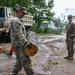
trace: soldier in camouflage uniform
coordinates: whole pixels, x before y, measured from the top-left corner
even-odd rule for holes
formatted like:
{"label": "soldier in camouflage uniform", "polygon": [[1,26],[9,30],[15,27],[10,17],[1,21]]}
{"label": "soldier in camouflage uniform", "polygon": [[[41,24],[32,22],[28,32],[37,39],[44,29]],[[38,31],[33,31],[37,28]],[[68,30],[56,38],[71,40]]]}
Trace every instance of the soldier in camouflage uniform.
{"label": "soldier in camouflage uniform", "polygon": [[22,7],[18,7],[16,10],[16,19],[15,17],[11,25],[11,43],[16,55],[16,63],[15,64],[11,75],[17,75],[22,68],[23,67],[27,75],[34,75],[33,69],[31,67],[31,61],[30,57],[25,54],[24,50],[25,46],[27,43],[28,42],[26,38],[26,32],[23,22],[21,21],[21,17],[22,19],[25,14],[26,13],[24,8]]}
{"label": "soldier in camouflage uniform", "polygon": [[68,53],[68,56],[66,57],[64,57],[64,59],[73,60],[74,50],[73,46],[74,44],[74,36],[75,32],[74,34],[75,30],[75,25],[72,21],[72,15],[69,15],[68,18],[69,23],[66,25],[66,41]]}

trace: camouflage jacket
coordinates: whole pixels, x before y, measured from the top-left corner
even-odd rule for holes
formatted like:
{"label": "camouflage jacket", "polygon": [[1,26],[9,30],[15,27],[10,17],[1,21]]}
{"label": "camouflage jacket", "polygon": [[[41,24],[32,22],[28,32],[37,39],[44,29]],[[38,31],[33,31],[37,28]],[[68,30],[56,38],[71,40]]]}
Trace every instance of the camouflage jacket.
{"label": "camouflage jacket", "polygon": [[[72,21],[70,24],[69,22],[66,26],[66,36],[67,40],[69,38],[74,38],[75,34],[75,25]],[[71,36],[72,33],[74,36]]]}
{"label": "camouflage jacket", "polygon": [[28,38],[28,42],[30,42],[37,46],[38,45],[37,36],[35,32],[31,31],[28,32],[27,40]]}
{"label": "camouflage jacket", "polygon": [[25,27],[22,21],[20,20],[22,19],[20,19],[16,17],[15,17],[11,24],[11,43],[13,47],[13,45],[16,46],[24,46],[24,45],[27,41],[26,36],[26,32]]}

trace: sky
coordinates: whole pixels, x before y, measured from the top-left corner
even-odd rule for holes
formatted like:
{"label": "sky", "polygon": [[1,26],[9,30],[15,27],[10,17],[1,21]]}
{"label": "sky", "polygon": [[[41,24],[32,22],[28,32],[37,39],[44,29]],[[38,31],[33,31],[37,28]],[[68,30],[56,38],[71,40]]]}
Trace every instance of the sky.
{"label": "sky", "polygon": [[[61,14],[65,15],[66,17],[67,15],[72,14],[72,15],[75,15],[75,2],[74,2],[75,0],[54,0],[54,3],[53,4],[54,4],[54,7],[52,11],[56,12],[56,14],[55,17],[61,17]],[[46,0],[47,2],[48,0]],[[66,11],[66,9],[68,10]],[[68,8],[68,9],[67,9]]]}

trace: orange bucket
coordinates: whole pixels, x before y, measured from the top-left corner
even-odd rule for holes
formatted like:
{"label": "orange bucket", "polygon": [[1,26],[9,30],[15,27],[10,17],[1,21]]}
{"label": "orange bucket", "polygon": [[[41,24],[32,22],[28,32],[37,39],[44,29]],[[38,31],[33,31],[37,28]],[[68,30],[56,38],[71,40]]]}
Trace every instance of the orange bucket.
{"label": "orange bucket", "polygon": [[31,43],[30,46],[31,44],[31,48],[25,47],[25,54],[29,56],[34,56],[38,51],[38,47]]}

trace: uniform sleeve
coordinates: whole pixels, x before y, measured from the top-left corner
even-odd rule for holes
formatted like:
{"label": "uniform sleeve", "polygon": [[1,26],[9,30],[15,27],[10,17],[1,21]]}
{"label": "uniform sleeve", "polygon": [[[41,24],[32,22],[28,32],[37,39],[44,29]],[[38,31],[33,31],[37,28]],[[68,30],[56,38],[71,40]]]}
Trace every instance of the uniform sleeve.
{"label": "uniform sleeve", "polygon": [[75,38],[75,23],[73,27],[73,33]]}
{"label": "uniform sleeve", "polygon": [[24,34],[22,29],[22,25],[20,23],[16,22],[13,23],[14,32],[16,36],[20,43],[21,44],[23,45],[24,44],[27,42],[26,36]]}
{"label": "uniform sleeve", "polygon": [[30,32],[28,35],[29,42],[30,42],[37,46],[37,36],[35,32],[31,31]]}
{"label": "uniform sleeve", "polygon": [[67,25],[68,27],[67,23],[65,27],[66,27],[66,31],[68,29]]}

